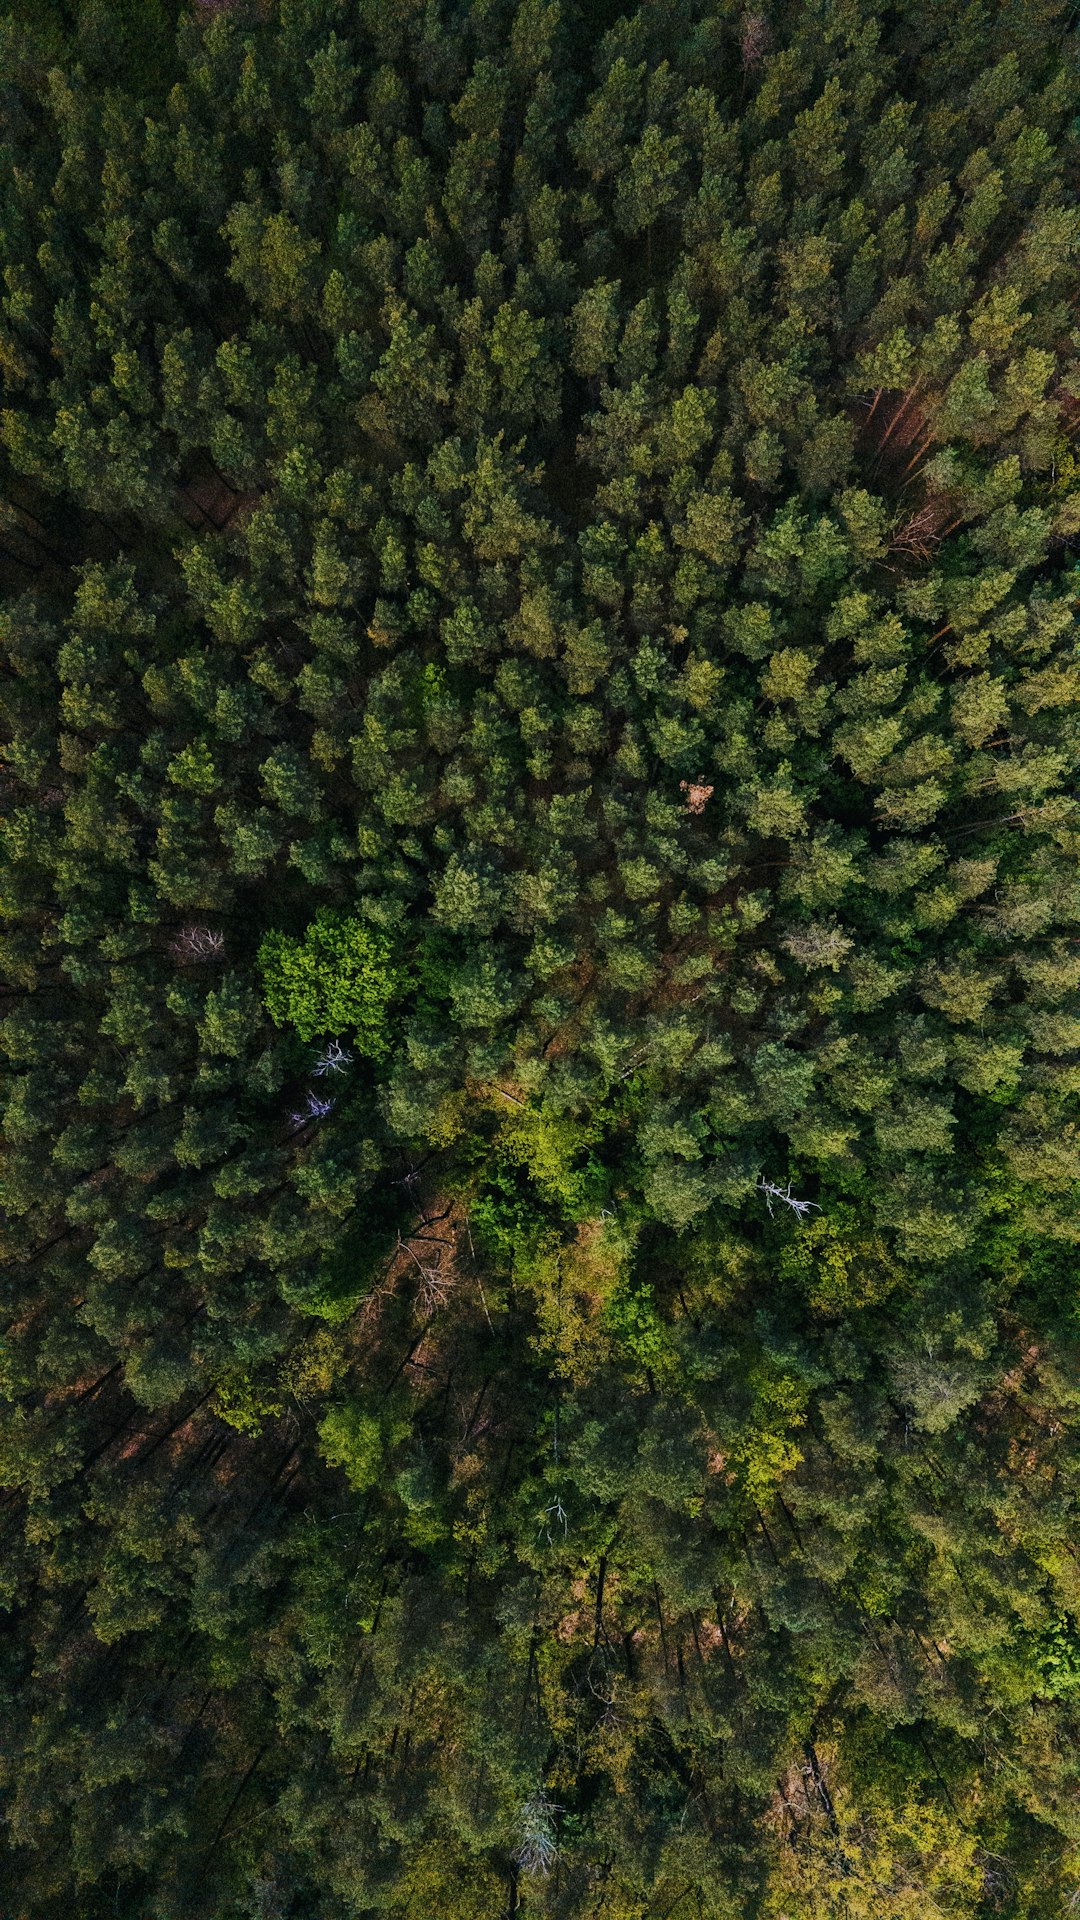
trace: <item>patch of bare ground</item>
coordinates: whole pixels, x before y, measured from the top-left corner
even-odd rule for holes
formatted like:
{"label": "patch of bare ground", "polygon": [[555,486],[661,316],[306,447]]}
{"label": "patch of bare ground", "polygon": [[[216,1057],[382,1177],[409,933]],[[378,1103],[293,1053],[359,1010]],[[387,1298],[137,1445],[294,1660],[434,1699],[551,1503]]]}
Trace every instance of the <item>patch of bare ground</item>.
{"label": "patch of bare ground", "polygon": [[[458,1200],[436,1194],[420,1205],[411,1226],[400,1230],[378,1284],[372,1288],[357,1310],[353,1327],[369,1336],[384,1307],[411,1287],[416,1309],[428,1325],[464,1285],[475,1286],[475,1304],[489,1317],[466,1208]],[[413,1355],[413,1364],[424,1364],[422,1349]]]}
{"label": "patch of bare ground", "polygon": [[205,467],[179,486],[179,506],[182,517],[194,531],[209,529],[220,533],[241,524],[259,502],[260,494],[235,487],[216,469]]}
{"label": "patch of bare ground", "polygon": [[937,436],[931,400],[917,379],[904,393],[878,389],[869,399],[859,426],[859,441],[866,464],[867,476],[876,491],[894,503],[895,518],[888,545],[889,560],[884,563],[889,571],[903,571],[906,566],[924,566],[931,560],[944,540],[959,527],[965,515],[949,492],[936,490],[931,484],[927,466]]}

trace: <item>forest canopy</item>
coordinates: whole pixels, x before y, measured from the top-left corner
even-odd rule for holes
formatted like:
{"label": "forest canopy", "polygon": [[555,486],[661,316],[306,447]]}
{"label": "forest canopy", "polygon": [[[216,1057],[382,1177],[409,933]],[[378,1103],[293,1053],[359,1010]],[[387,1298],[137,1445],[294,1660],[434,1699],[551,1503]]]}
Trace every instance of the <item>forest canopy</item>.
{"label": "forest canopy", "polygon": [[1080,467],[1080,15],[1061,0],[297,0],[0,0],[0,1065],[2,1069],[0,1907],[21,1920],[1057,1920],[1080,1903]]}

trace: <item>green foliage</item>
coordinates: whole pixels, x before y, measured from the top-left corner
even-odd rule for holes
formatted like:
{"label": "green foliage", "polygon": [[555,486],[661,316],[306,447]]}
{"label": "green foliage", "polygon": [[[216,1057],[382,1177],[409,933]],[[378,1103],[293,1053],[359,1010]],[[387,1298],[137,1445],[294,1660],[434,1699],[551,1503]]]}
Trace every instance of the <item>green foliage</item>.
{"label": "green foliage", "polygon": [[284,1410],[284,1402],[270,1390],[243,1374],[236,1374],[219,1384],[215,1396],[215,1412],[239,1433],[258,1437],[267,1421],[279,1417]]}
{"label": "green foliage", "polygon": [[320,1424],[319,1433],[321,1451],[328,1464],[343,1469],[351,1487],[363,1492],[377,1483],[385,1456],[387,1438],[384,1424],[377,1415],[350,1401],[330,1408]]}
{"label": "green foliage", "polygon": [[402,990],[402,972],[393,962],[391,944],[358,917],[322,909],[300,938],[275,929],[264,934],[257,961],[263,978],[263,1000],[275,1024],[292,1027],[305,1041],[329,1034],[349,1034],[360,1053],[379,1060],[389,1051],[388,1008]]}
{"label": "green foliage", "polygon": [[656,1307],[652,1286],[646,1282],[636,1286],[620,1289],[605,1304],[605,1320],[612,1337],[627,1348],[641,1367],[661,1381],[677,1377],[670,1334]]}
{"label": "green foliage", "polygon": [[354,0],[0,0],[0,1126],[0,1412],[3,1911],[37,1920],[493,1920],[498,1913],[559,1920],[1059,1920],[1077,1891],[1080,1107],[1077,215],[1077,13],[1065,0],[799,4]]}

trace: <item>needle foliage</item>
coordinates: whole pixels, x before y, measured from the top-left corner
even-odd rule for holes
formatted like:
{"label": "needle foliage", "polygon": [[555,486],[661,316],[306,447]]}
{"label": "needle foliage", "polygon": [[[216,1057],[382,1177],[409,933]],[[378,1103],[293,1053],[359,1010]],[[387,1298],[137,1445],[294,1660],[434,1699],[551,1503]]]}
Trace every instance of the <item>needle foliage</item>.
{"label": "needle foliage", "polygon": [[1077,13],[1057,0],[243,0],[0,0],[0,932],[2,1084],[0,1909],[21,1920],[1058,1920],[1080,1902],[1080,1294],[1080,580]]}

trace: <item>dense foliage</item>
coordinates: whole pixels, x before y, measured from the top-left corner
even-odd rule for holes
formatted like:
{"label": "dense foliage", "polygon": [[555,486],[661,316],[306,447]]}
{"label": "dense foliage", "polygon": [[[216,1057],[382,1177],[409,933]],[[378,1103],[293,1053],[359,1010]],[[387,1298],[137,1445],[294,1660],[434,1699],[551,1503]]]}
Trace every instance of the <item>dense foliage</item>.
{"label": "dense foliage", "polygon": [[5,1221],[0,1436],[4,1504],[0,1907],[18,1920],[932,1920],[1057,1920],[1080,1900],[1080,1210],[1080,527],[1076,9],[1062,0],[641,0],[80,0],[0,0],[0,503]]}

